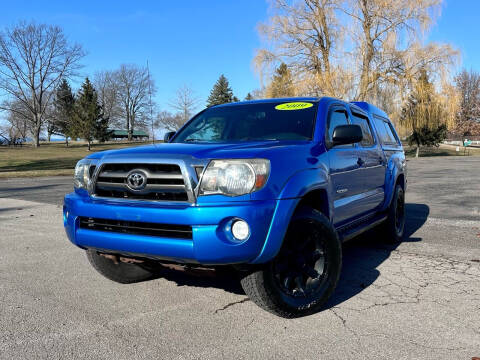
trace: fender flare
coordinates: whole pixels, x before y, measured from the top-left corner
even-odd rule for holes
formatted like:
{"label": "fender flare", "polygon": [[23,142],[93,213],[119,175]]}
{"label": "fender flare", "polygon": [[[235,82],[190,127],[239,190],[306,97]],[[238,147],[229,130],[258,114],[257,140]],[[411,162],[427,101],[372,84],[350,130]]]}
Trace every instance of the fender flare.
{"label": "fender flare", "polygon": [[302,197],[312,190],[321,189],[325,189],[328,187],[329,179],[328,174],[326,170],[322,168],[313,168],[302,170],[297,172],[288,179],[279,194],[279,199],[299,198]]}
{"label": "fender flare", "polygon": [[[405,175],[404,167],[405,161],[404,157],[399,154],[397,155],[393,155],[389,160],[386,171],[385,180],[385,200],[383,205],[382,210],[386,210],[389,207],[393,197],[394,191],[394,187],[400,175]],[[403,185],[405,189],[405,182]]]}
{"label": "fender flare", "polygon": [[288,179],[280,194],[264,244],[258,256],[249,263],[254,264],[259,264],[267,262],[274,258],[277,254],[281,247],[292,216],[298,204],[304,195],[313,190],[323,189],[327,189],[329,183],[327,174],[324,169],[319,168],[302,170],[298,172]]}

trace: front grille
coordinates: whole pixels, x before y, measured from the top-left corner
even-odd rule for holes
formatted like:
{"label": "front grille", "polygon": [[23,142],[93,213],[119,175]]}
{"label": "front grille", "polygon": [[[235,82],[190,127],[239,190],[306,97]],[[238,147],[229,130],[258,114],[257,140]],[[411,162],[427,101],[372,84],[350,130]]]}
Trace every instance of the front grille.
{"label": "front grille", "polygon": [[192,239],[192,227],[185,225],[176,225],[141,222],[115,220],[87,217],[79,217],[79,227],[82,229],[110,232],[138,235],[143,235],[159,237],[183,239]]}
{"label": "front grille", "polygon": [[[99,197],[116,198],[139,200],[166,201],[177,201],[184,202],[189,200],[183,176],[179,165],[175,164],[146,164],[130,163],[122,164],[110,163],[102,166],[96,180],[94,194]],[[146,175],[147,179],[145,188],[139,191],[132,191],[127,185],[127,177],[134,169],[142,172]]]}

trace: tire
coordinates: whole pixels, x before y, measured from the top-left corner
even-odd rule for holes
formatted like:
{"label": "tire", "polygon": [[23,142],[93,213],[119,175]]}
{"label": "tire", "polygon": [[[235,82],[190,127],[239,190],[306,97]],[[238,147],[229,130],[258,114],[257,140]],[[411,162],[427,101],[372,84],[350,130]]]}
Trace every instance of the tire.
{"label": "tire", "polygon": [[390,205],[388,209],[388,215],[386,221],[381,225],[382,234],[381,234],[387,243],[397,243],[402,241],[404,235],[406,215],[405,217],[405,196],[403,188],[397,184],[395,188],[394,194]]}
{"label": "tire", "polygon": [[280,251],[274,259],[258,268],[242,274],[241,284],[245,292],[253,302],[263,309],[281,317],[290,318],[305,316],[319,311],[332,294],[337,284],[341,272],[342,260],[342,246],[336,232],[328,219],[321,213],[313,209],[305,207],[296,211],[290,223]]}
{"label": "tire", "polygon": [[90,249],[86,251],[88,260],[95,270],[107,278],[118,283],[127,284],[148,280],[156,277],[156,272],[147,266],[142,264],[142,265],[118,261],[116,262],[109,258],[102,256],[95,250]]}

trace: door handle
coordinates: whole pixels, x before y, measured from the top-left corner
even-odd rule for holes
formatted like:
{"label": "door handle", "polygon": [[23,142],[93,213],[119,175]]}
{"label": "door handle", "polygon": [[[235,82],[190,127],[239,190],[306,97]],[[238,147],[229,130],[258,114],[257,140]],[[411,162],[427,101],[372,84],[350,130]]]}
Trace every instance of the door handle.
{"label": "door handle", "polygon": [[359,166],[363,166],[365,162],[363,159],[359,158],[358,157],[357,163]]}

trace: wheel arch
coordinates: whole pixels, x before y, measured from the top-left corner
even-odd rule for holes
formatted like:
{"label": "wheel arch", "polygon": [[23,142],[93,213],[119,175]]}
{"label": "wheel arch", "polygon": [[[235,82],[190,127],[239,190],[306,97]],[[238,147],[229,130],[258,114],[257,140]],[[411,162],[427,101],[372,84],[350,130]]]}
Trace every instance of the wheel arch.
{"label": "wheel arch", "polygon": [[401,185],[402,189],[405,190],[405,174],[403,173],[399,173],[397,177],[395,183],[395,187],[397,184]]}
{"label": "wheel arch", "polygon": [[385,202],[383,208],[384,211],[389,207],[392,200],[396,185],[399,184],[401,185],[403,190],[406,191],[406,174],[404,170],[404,164],[405,160],[404,157],[398,156],[392,156],[387,167],[385,179]]}
{"label": "wheel arch", "polygon": [[285,235],[293,215],[298,208],[307,205],[319,211],[328,218],[332,212],[328,200],[328,184],[326,174],[320,169],[311,169],[297,173],[289,180],[283,190],[277,204],[264,245],[259,255],[249,263],[255,264],[267,262],[275,257],[282,246]]}
{"label": "wheel arch", "polygon": [[303,196],[298,203],[294,212],[301,207],[306,206],[318,211],[329,219],[330,219],[331,209],[330,211],[329,199],[327,191],[325,188],[317,188],[310,191]]}

